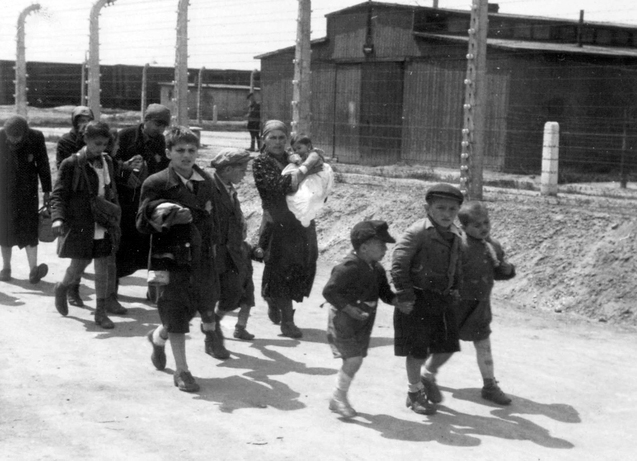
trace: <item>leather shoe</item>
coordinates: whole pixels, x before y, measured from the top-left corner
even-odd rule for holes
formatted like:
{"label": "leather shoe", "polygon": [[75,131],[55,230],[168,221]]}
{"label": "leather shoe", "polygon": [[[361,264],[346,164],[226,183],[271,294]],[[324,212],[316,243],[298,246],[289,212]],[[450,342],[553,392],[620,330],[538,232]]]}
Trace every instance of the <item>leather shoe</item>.
{"label": "leather shoe", "polygon": [[428,400],[433,403],[439,403],[443,401],[443,397],[436,383],[435,378],[427,378],[421,375],[421,381],[424,386],[424,392]]}
{"label": "leather shoe", "polygon": [[36,284],[43,278],[47,275],[48,271],[48,266],[45,264],[40,264],[35,267],[30,271],[29,278],[29,282],[32,284]]}
{"label": "leather shoe", "polygon": [[228,350],[224,347],[224,339],[222,335],[216,328],[214,331],[204,331],[201,325],[201,330],[205,336],[205,353],[214,357],[220,360],[224,360],[230,358],[230,354]]}
{"label": "leather shoe", "polygon": [[251,334],[247,331],[245,327],[238,327],[240,326],[236,327],[235,328],[233,335],[234,338],[244,340],[253,340],[255,337],[255,335]]}
{"label": "leather shoe", "polygon": [[428,401],[423,391],[419,391],[421,392],[409,393],[406,400],[406,406],[416,413],[423,415],[434,415],[437,411],[436,406]]}
{"label": "leather shoe", "polygon": [[106,308],[107,312],[117,315],[124,315],[127,313],[127,309],[123,306],[121,304],[118,300],[116,294],[112,294],[106,301]]}
{"label": "leather shoe", "polygon": [[165,369],[167,360],[165,352],[165,346],[156,345],[153,341],[153,336],[154,330],[151,330],[146,336],[148,341],[151,345],[153,349],[151,356],[151,361],[155,368],[160,371]]}
{"label": "leather shoe", "polygon": [[352,418],[358,415],[357,413],[346,399],[344,400],[339,399],[333,396],[330,400],[329,405],[329,409],[334,412],[339,414],[344,418]]}
{"label": "leather shoe", "polygon": [[301,330],[291,321],[281,324],[281,332],[283,336],[289,337],[295,339],[302,338],[303,335]]}
{"label": "leather shoe", "polygon": [[68,287],[67,296],[67,300],[68,304],[73,306],[80,307],[84,307],[84,303],[80,296],[79,291],[79,283],[77,284],[73,284]]}
{"label": "leather shoe", "polygon": [[68,287],[60,283],[56,283],[54,289],[55,302],[55,306],[57,310],[62,316],[68,316],[67,291]]}
{"label": "leather shoe", "polygon": [[174,374],[174,384],[180,391],[189,392],[195,392],[199,391],[200,387],[196,382],[190,372],[182,371]]}
{"label": "leather shoe", "polygon": [[281,323],[281,313],[279,308],[275,306],[270,306],[269,304],[268,309],[268,317],[272,322],[273,324],[277,325]]}

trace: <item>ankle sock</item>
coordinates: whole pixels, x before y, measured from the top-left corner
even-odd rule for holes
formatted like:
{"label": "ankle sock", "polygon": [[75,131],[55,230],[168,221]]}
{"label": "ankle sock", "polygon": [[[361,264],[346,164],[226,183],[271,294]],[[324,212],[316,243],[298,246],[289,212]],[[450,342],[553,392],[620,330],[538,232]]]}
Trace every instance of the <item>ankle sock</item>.
{"label": "ankle sock", "polygon": [[417,383],[409,383],[408,386],[408,392],[411,393],[417,393],[424,389],[424,385],[420,381]]}
{"label": "ankle sock", "polygon": [[351,384],[353,378],[346,374],[343,370],[339,370],[337,377],[337,382],[336,389],[341,392],[347,394]]}
{"label": "ankle sock", "polygon": [[167,338],[165,338],[161,337],[160,333],[160,329],[155,329],[152,335],[153,343],[158,346],[165,346],[166,342],[167,342]]}

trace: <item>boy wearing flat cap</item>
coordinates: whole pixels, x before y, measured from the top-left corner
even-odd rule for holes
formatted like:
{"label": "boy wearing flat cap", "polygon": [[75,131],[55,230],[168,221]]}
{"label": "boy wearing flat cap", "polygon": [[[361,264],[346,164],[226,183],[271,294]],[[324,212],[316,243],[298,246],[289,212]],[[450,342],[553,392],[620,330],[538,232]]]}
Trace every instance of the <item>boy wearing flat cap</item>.
{"label": "boy wearing flat cap", "polygon": [[215,246],[216,266],[220,284],[220,296],[215,311],[215,330],[206,332],[205,347],[206,353],[218,359],[227,359],[230,355],[224,345],[224,339],[220,324],[221,319],[229,312],[241,307],[233,336],[238,339],[251,340],[255,337],[246,330],[247,322],[251,308],[254,304],[254,287],[252,283],[252,269],[250,257],[251,250],[245,239],[247,235],[247,225],[243,215],[235,186],[241,182],[245,176],[248,164],[251,159],[250,153],[244,149],[226,148],[220,151],[210,163],[216,172],[212,175],[213,183],[213,205],[215,216],[215,227],[213,231],[213,242]]}
{"label": "boy wearing flat cap", "polygon": [[355,225],[350,233],[353,250],[342,262],[333,268],[330,279],[324,288],[323,293],[329,307],[327,338],[335,358],[341,358],[343,362],[338,374],[336,387],[329,403],[329,409],[348,419],[357,415],[349,402],[346,394],[355,375],[360,368],[367,353],[379,298],[388,304],[395,304],[395,295],[391,289],[384,269],[380,262],[387,251],[387,243],[395,243],[394,239],[388,232],[388,224],[383,221],[364,221]]}
{"label": "boy wearing flat cap", "polygon": [[447,361],[453,353],[459,350],[459,337],[452,307],[458,297],[461,233],[454,223],[464,198],[460,190],[449,184],[441,183],[431,187],[425,194],[427,217],[410,226],[395,246],[392,258],[391,274],[397,293],[398,304],[394,313],[395,355],[405,357],[409,390],[406,405],[416,413],[430,415],[436,412],[435,404],[443,401],[435,377],[439,367]]}

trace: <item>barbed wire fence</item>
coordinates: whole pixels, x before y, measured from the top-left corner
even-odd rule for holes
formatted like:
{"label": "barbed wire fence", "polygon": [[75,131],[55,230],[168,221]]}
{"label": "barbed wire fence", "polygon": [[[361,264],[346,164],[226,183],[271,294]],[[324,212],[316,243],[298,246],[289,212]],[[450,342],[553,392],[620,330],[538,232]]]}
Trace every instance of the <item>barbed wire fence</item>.
{"label": "barbed wire fence", "polygon": [[[301,1],[264,7],[265,2],[238,0],[228,9],[221,2],[126,0],[98,0],[102,7],[97,15],[100,33],[96,52],[87,39],[88,10],[77,6],[49,6],[24,17],[22,32],[26,34],[25,54],[17,50],[15,62],[1,62],[0,104],[15,104],[16,112],[28,114],[28,108],[88,104],[96,111],[138,110],[149,102],[170,102],[178,122],[198,126],[215,133],[206,140],[213,148],[248,145],[250,137],[245,129],[246,95],[253,90],[260,93],[263,119],[281,118],[297,130],[310,133],[320,147],[341,162],[368,165],[419,165],[460,169],[462,162],[463,126],[466,86],[468,29],[462,21],[447,24],[461,40],[455,40],[443,30],[428,29],[410,43],[404,42],[405,14],[411,8],[430,7],[430,2],[414,1],[403,6],[376,4],[328,9],[318,1],[312,2],[311,29],[326,30],[320,37],[313,35],[309,72],[297,74],[304,58],[295,55]],[[485,124],[484,167],[490,170],[540,175],[544,123],[554,121],[560,124],[560,171],[563,181],[597,177],[625,184],[635,180],[637,140],[637,43],[637,28],[620,28],[605,42],[598,27],[594,39],[604,43],[609,53],[585,54],[598,44],[585,43],[582,54],[563,48],[526,50],[520,43],[531,41],[531,34],[512,23],[491,21],[489,28],[498,27],[497,45],[489,46],[489,55],[495,48],[498,59],[489,61],[486,78],[488,91]],[[47,45],[37,36],[30,40],[31,28],[59,27],[69,15],[76,17],[86,15],[65,33],[65,40],[74,44],[82,58],[73,63],[30,61],[31,51]],[[567,39],[582,40],[574,21],[555,20],[552,27]],[[186,32],[179,51],[178,12],[187,8]],[[1,42],[15,41],[17,37],[5,28],[0,31]],[[113,64],[124,49],[129,57],[127,64]],[[470,13],[471,1],[456,2],[455,7]],[[205,97],[206,88],[227,92]],[[144,24],[145,17],[152,17],[153,34]],[[246,26],[257,18],[257,29]],[[114,36],[104,30],[122,30]],[[309,99],[308,109],[298,110]],[[501,10],[509,3],[521,3],[501,1]],[[406,35],[419,35],[415,28]],[[625,14],[637,13],[635,6]],[[294,127],[305,116],[304,124]]]}

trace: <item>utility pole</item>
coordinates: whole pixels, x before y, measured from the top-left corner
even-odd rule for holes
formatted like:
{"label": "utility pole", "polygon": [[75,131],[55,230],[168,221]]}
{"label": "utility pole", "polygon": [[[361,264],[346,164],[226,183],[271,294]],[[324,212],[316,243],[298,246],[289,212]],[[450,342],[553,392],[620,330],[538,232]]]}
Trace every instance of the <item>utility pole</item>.
{"label": "utility pole", "polygon": [[81,97],[79,105],[83,106],[87,106],[87,96],[86,91],[87,79],[86,74],[88,63],[88,51],[86,51],[85,56],[84,62],[82,63],[81,72]]}
{"label": "utility pole", "polygon": [[311,89],[311,42],[311,0],[298,0],[297,37],[294,64],[295,70],[293,84],[292,119],[292,134],[304,133],[311,136],[311,115],[310,111]]}
{"label": "utility pole", "polygon": [[486,79],[487,63],[486,59],[488,23],[488,5],[487,0],[473,0],[471,13],[467,59],[467,71],[465,81],[465,101],[463,107],[463,120],[460,177],[460,186],[463,193],[471,200],[481,200],[483,192],[483,159],[485,147],[485,127],[487,84]]}
{"label": "utility pole", "polygon": [[189,127],[188,102],[188,55],[187,42],[188,36],[187,29],[189,0],[179,0],[176,35],[177,34],[174,91],[174,100],[176,109],[176,113],[175,117],[177,125]]}
{"label": "utility pole", "polygon": [[88,105],[91,109],[96,120],[99,120],[101,115],[100,88],[100,71],[99,48],[99,16],[102,8],[112,4],[117,0],[97,0],[91,9],[90,16],[89,39],[89,54],[88,77]]}
{"label": "utility pole", "polygon": [[198,77],[198,81],[197,104],[197,123],[200,124],[202,123],[202,113],[203,91],[203,78],[205,67],[201,67]]}
{"label": "utility pole", "polygon": [[26,17],[32,12],[36,12],[40,10],[40,5],[36,3],[27,7],[20,13],[17,24],[17,36],[16,40],[17,44],[16,55],[15,78],[15,105],[16,113],[26,118],[27,116],[27,81],[26,57],[25,38],[25,27]]}
{"label": "utility pole", "polygon": [[144,122],[145,111],[147,106],[147,89],[148,73],[149,65],[150,64],[146,63],[143,68],[142,72],[141,93],[141,107],[140,114],[141,122]]}

